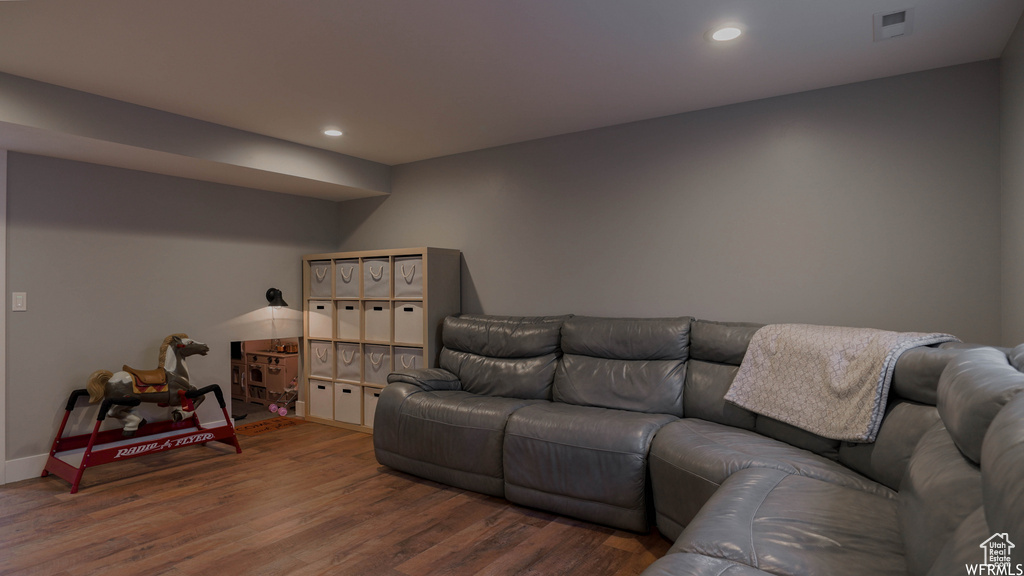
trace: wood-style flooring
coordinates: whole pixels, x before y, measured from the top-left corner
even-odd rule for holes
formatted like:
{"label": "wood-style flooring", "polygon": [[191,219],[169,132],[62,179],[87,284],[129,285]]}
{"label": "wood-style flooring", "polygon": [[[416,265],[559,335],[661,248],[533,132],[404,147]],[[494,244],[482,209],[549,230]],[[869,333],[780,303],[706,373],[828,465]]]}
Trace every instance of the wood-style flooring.
{"label": "wood-style flooring", "polygon": [[655,531],[647,535],[633,534],[514,505],[502,500],[441,485],[391,470],[375,463],[371,436],[312,423],[303,424],[251,437],[239,436],[243,453],[218,443],[180,449],[87,469],[79,493],[70,496],[68,483],[53,476],[0,486],[0,574],[185,576],[190,575],[391,575],[420,576],[450,574],[636,575],[671,546]]}

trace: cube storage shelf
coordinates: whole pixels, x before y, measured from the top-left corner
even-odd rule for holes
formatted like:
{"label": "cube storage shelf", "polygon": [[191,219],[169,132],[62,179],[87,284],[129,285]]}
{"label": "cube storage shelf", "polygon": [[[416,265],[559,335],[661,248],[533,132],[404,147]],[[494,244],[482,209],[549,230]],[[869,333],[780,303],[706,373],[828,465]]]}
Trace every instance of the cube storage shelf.
{"label": "cube storage shelf", "polygon": [[387,383],[387,375],[394,370],[435,367],[440,349],[440,326],[446,316],[459,313],[461,308],[460,275],[460,251],[435,247],[306,255],[303,259],[304,291],[303,295],[305,350],[304,377],[307,388],[307,420],[372,433],[374,409],[381,390]]}

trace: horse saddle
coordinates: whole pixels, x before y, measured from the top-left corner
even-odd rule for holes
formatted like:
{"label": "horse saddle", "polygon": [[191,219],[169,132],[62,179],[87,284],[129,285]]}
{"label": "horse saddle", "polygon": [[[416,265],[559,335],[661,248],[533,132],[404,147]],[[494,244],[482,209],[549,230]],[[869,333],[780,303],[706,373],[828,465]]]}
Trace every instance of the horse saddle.
{"label": "horse saddle", "polygon": [[138,383],[148,386],[159,386],[167,384],[167,371],[161,368],[150,370],[140,370],[124,365],[122,369],[132,375]]}

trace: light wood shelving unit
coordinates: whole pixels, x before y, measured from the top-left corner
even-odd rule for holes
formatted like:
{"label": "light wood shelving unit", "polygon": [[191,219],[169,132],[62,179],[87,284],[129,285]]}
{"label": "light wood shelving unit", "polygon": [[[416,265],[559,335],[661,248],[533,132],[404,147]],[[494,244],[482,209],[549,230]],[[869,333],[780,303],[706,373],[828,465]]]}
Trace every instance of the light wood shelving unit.
{"label": "light wood shelving unit", "polygon": [[461,264],[458,249],[418,248],[315,254],[303,256],[303,349],[305,356],[303,378],[307,393],[307,420],[371,433],[376,401],[389,373],[395,369],[435,367],[440,349],[440,328],[444,317],[461,312],[460,276]]}

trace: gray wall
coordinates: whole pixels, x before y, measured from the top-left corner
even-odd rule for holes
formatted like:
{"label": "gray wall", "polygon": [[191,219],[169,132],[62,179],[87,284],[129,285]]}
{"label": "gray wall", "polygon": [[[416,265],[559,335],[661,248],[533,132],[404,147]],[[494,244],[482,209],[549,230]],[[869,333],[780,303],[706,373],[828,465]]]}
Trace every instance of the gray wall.
{"label": "gray wall", "polygon": [[1003,317],[1002,336],[1003,344],[1008,345],[1024,342],[1024,18],[1022,18],[1002,56],[1001,63],[1001,164],[1002,186],[1002,313]]}
{"label": "gray wall", "polygon": [[339,204],[339,250],[427,245],[458,248],[464,251],[463,311],[499,314],[689,315],[718,320],[836,324],[902,330],[949,331],[968,341],[996,343],[1000,338],[999,137],[998,62],[989,61],[747,103],[396,166],[390,196]]}
{"label": "gray wall", "polygon": [[[140,368],[156,368],[158,345],[167,334],[183,332],[210,345],[210,355],[189,360],[194,383],[201,385],[229,382],[229,341],[298,334],[301,302],[301,255],[331,250],[336,242],[334,203],[11,152],[8,165],[8,289],[28,292],[28,312],[7,312],[7,459],[12,460],[47,452],[70,390],[83,387],[89,374],[96,369],[118,370],[125,363]],[[264,293],[271,286],[280,288],[293,308],[278,313],[282,319],[270,323]],[[199,415],[207,421],[222,418],[212,399]]]}
{"label": "gray wall", "polygon": [[[999,64],[987,62],[776,98],[403,165],[393,169],[393,196],[338,204],[11,152],[8,167],[8,290],[28,292],[29,312],[7,314],[7,459],[44,454],[59,422],[65,397],[97,368],[155,367],[157,344],[169,333],[183,331],[212,345],[211,355],[189,362],[198,385],[228,382],[229,341],[295,334],[301,297],[300,255],[314,252],[430,245],[464,250],[463,298],[465,311],[504,314],[694,315],[717,320],[808,322],[953,332],[965,340],[996,343],[1000,336]],[[1004,65],[1003,120],[1003,153],[1020,159],[1021,83]],[[272,285],[282,289],[292,306],[274,326],[267,321],[263,292]],[[1003,179],[1011,183],[1003,203],[1024,203],[1020,175],[1003,156]],[[1024,339],[1023,320],[1005,325],[1004,344]],[[1007,268],[1024,253],[1023,240],[1006,240]],[[1023,282],[1004,286],[1006,309],[1024,296]],[[1009,56],[1020,55],[1020,29]]]}

